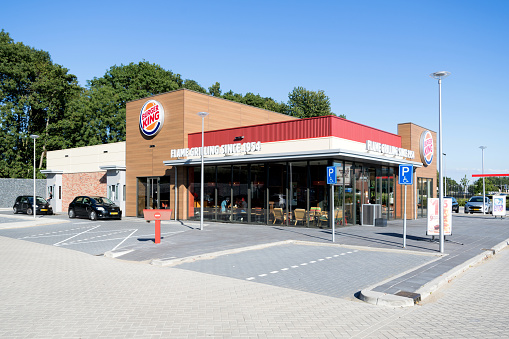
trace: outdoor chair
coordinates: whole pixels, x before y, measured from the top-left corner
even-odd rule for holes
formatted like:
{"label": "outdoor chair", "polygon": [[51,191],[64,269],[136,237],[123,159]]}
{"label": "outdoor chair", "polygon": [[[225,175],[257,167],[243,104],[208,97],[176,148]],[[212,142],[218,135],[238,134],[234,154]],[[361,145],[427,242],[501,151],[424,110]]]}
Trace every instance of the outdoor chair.
{"label": "outdoor chair", "polygon": [[274,214],[274,219],[273,224],[275,224],[277,220],[280,220],[282,225],[283,224],[284,224],[286,220],[286,216],[283,212],[283,209],[281,208],[274,208],[273,212]]}
{"label": "outdoor chair", "polygon": [[304,209],[295,209],[294,211],[295,221],[295,226],[300,220],[303,224],[304,225],[306,221],[306,210]]}

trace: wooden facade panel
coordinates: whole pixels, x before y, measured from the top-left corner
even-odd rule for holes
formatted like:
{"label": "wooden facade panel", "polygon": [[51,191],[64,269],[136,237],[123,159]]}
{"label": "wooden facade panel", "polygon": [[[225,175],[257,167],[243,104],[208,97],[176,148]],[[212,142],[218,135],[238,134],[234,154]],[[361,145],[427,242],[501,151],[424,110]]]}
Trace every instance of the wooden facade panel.
{"label": "wooden facade panel", "polygon": [[[178,91],[130,102],[126,106],[126,210],[126,216],[136,216],[137,206],[137,177],[164,176],[170,169],[162,163],[169,159],[169,148],[182,148],[184,137],[183,125],[184,125],[183,111],[184,105],[184,97],[182,91]],[[160,132],[155,136],[151,138],[145,137],[140,130],[138,124],[141,108],[146,101],[152,99],[161,103],[164,108],[165,114],[165,119],[164,124]],[[149,147],[152,145],[156,147]]]}
{"label": "wooden facade panel", "polygon": [[[136,216],[137,206],[137,177],[164,176],[170,176],[171,188],[172,192],[170,205],[174,207],[174,169],[164,165],[163,161],[170,160],[170,150],[188,147],[188,133],[201,132],[201,118],[196,114],[202,110],[210,113],[205,120],[205,130],[239,127],[248,124],[255,124],[294,119],[280,114],[260,109],[199,93],[187,90],[178,90],[126,103],[126,197],[126,216]],[[161,103],[165,111],[165,119],[163,129],[153,138],[144,137],[139,128],[138,122],[141,109],[144,103],[151,98]],[[186,168],[179,169],[178,182],[178,188],[179,204],[177,214],[184,220],[187,215],[187,177]]]}
{"label": "wooden facade panel", "polygon": [[[432,197],[437,197],[437,189],[438,185],[437,180],[438,145],[437,132],[429,131],[432,133],[434,144],[434,158],[432,164],[426,167],[417,168],[415,172],[414,181],[413,185],[407,189],[407,219],[415,218],[417,215],[417,210],[418,178],[425,178],[433,180]],[[420,142],[421,134],[428,129],[422,127],[411,123],[398,124],[398,133],[401,137],[401,143],[403,148],[409,149],[415,152],[415,162],[421,162],[420,147]],[[397,185],[398,194],[401,198],[401,202],[403,202],[404,190],[404,186]],[[401,217],[403,212],[402,207],[399,210],[398,216]]]}

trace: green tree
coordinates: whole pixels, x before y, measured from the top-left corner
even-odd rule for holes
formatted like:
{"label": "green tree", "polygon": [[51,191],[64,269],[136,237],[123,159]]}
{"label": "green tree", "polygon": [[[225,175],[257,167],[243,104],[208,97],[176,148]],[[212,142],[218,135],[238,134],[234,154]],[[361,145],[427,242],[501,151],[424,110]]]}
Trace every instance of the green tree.
{"label": "green tree", "polygon": [[[158,65],[143,61],[138,63],[131,63],[127,65],[113,66],[108,70],[104,76],[88,81],[87,89],[83,91],[75,101],[71,103],[72,108],[67,120],[61,122],[65,127],[67,132],[64,136],[66,147],[75,147],[122,141],[125,139],[126,102],[182,88],[184,84],[180,75],[164,69]],[[196,87],[189,80],[187,85]]]}
{"label": "green tree", "polygon": [[[495,181],[497,179],[490,177],[486,177],[485,180],[485,191],[486,193],[491,192],[497,192],[499,191],[499,187],[497,185]],[[483,192],[483,178],[480,178],[474,182],[474,194],[482,194]]]}
{"label": "green tree", "polygon": [[184,88],[195,91],[201,93],[206,93],[208,92],[195,81],[194,80],[186,79],[183,84],[183,88]]}
{"label": "green tree", "polygon": [[208,89],[209,94],[216,97],[221,97],[221,94],[222,92],[220,88],[220,84],[221,83],[217,82],[210,87]]}
{"label": "green tree", "polygon": [[466,192],[467,189],[469,184],[469,178],[468,180],[467,175],[465,175],[464,178],[461,179],[460,182],[462,186],[464,192]]}
{"label": "green tree", "polygon": [[324,91],[320,90],[317,92],[306,89],[302,87],[295,87],[292,92],[289,93],[288,110],[288,114],[295,117],[302,118],[316,117],[318,116],[335,115],[331,110],[330,101],[329,97],[325,95]]}
{"label": "green tree", "polygon": [[0,137],[2,141],[0,145],[0,177],[10,177],[14,178],[31,177],[33,173],[32,159],[33,143],[29,136],[33,134],[38,134],[36,154],[39,156],[38,169],[44,167],[46,151],[62,148],[61,137],[60,121],[65,119],[68,104],[79,92],[80,88],[74,75],[68,73],[67,69],[52,62],[49,53],[35,49],[13,40],[3,29],[0,34]]}

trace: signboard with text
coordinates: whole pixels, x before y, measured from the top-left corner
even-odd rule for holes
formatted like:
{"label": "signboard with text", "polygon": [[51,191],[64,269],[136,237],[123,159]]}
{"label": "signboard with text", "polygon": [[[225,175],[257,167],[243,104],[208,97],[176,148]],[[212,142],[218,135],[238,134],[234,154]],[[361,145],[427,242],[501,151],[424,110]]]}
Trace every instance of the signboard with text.
{"label": "signboard with text", "polygon": [[[439,224],[439,198],[427,198],[427,235],[438,236],[440,235]],[[452,198],[447,198],[443,200],[443,219],[444,235],[452,235]]]}
{"label": "signboard with text", "polygon": [[496,216],[505,216],[506,214],[506,196],[493,196],[492,200],[493,202],[493,215]]}

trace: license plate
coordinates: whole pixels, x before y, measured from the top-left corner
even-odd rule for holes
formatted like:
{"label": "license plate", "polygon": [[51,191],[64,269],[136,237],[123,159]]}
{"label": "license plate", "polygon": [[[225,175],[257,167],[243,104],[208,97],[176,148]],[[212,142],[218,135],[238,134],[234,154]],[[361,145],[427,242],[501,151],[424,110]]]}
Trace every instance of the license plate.
{"label": "license plate", "polygon": [[111,215],[118,215],[118,212],[110,212]]}
{"label": "license plate", "polygon": [[43,211],[44,212],[49,210],[46,209],[42,209],[39,211]]}

